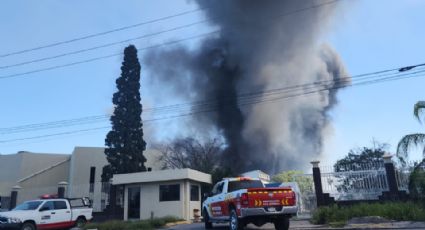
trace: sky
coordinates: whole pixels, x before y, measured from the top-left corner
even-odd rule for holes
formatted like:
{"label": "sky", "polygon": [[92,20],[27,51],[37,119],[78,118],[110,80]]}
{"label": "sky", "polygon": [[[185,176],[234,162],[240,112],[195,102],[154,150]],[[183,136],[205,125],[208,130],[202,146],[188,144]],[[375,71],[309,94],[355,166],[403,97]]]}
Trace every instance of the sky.
{"label": "sky", "polygon": [[[70,154],[75,146],[103,146],[108,124],[107,119],[89,124],[17,133],[1,132],[2,128],[110,114],[112,110],[111,96],[115,91],[115,79],[119,76],[122,56],[118,55],[100,60],[66,67],[8,78],[2,77],[113,54],[120,54],[129,41],[109,47],[35,63],[7,68],[2,67],[100,45],[167,30],[203,20],[204,16],[200,10],[184,15],[97,37],[39,50],[0,58],[0,102],[2,106],[0,117],[0,154],[10,154],[23,151]],[[0,55],[110,30],[197,9],[197,5],[191,1],[142,0],[110,1],[55,1],[51,0],[39,1],[5,0],[0,8]],[[425,51],[425,30],[421,29],[425,20],[425,0],[374,0],[342,0],[344,5],[338,10],[330,27],[318,42],[329,44],[339,53],[349,73],[355,75],[423,63],[425,59],[422,55]],[[424,99],[420,89],[425,81],[422,77],[365,86],[351,87],[339,91],[338,96],[339,103],[331,113],[333,129],[325,140],[322,162],[328,165],[345,156],[350,149],[372,145],[373,140],[390,144],[389,152],[394,153],[398,142],[404,134],[424,131],[424,127],[413,116],[413,106],[416,101]],[[216,29],[204,22],[184,28],[132,41],[139,49],[139,57],[143,56],[144,48],[208,33]],[[168,132],[168,128],[176,131],[180,120],[190,118],[186,117],[147,122],[159,116],[147,113],[143,113],[145,138],[149,146],[159,140],[170,140],[178,131]],[[162,97],[158,89],[149,87],[154,76],[145,67],[141,57],[142,72],[141,81],[142,104],[146,108],[181,103],[186,103],[182,99]],[[178,43],[196,48],[200,37]],[[411,161],[421,158],[421,151],[412,151]],[[54,135],[68,132],[72,134]]]}

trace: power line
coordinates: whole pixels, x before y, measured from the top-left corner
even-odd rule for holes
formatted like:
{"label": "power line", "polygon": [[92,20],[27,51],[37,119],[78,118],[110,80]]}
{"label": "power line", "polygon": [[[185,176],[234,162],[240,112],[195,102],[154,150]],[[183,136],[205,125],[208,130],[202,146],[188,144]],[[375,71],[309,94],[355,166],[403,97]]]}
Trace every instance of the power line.
{"label": "power line", "polygon": [[[409,77],[403,76],[398,76],[388,77],[382,80],[373,80],[366,82],[362,82],[359,84],[348,86],[336,86],[302,93],[284,96],[281,97],[247,103],[238,105],[239,106],[244,106],[253,104],[266,103],[274,102],[278,100],[294,98],[295,97],[309,95],[323,91],[334,90],[345,87],[351,87],[355,86],[362,85],[376,84],[381,82],[398,80],[407,78],[416,77],[420,77],[425,76],[424,74],[414,76],[415,73],[403,74],[406,75],[414,75]],[[87,129],[83,129],[65,132],[50,134],[28,137],[20,138],[5,140],[0,140],[0,144],[26,140],[38,139],[42,138],[72,134],[91,131],[103,129],[110,128],[110,126],[105,126],[103,127],[99,127]],[[146,120],[146,122],[157,121],[166,119],[177,118],[181,117],[190,116],[201,113],[212,112],[216,110],[215,108],[205,109],[205,110],[190,112],[192,113],[182,114],[170,117],[160,118],[150,120]],[[425,71],[420,71],[425,73]]]}
{"label": "power line", "polygon": [[[325,80],[301,84],[266,90],[257,91],[253,92],[249,92],[241,93],[236,95],[239,100],[248,99],[253,97],[260,96],[270,95],[278,93],[283,93],[287,92],[291,90],[303,89],[307,89],[307,87],[318,86],[321,84],[330,83],[336,84],[337,83],[343,83],[349,80],[353,79],[358,79],[368,77],[377,77],[386,76],[381,74],[387,73],[395,69],[391,69],[387,70],[357,75],[351,77],[345,76],[340,76],[336,79]],[[106,115],[98,115],[94,116],[90,116],[66,120],[62,120],[51,122],[26,125],[12,127],[6,128],[0,128],[0,134],[18,132],[30,129],[30,130],[42,128],[55,128],[59,126],[67,125],[71,126],[74,125],[90,123],[94,121],[107,119],[109,117]],[[172,105],[161,106],[149,108],[146,108],[142,111],[145,113],[153,113],[155,114],[163,112],[171,112],[187,107],[191,108],[196,107],[207,106],[215,103],[218,100],[214,99],[209,99],[176,104]]]}
{"label": "power line", "polygon": [[[191,27],[192,26],[207,22],[209,20],[202,20],[204,21],[199,21],[194,23],[183,25],[184,26],[175,27],[165,30],[159,31],[154,33],[148,34],[143,35],[132,38],[119,41],[105,44],[104,45],[96,46],[84,49],[74,51],[48,57],[41,58],[32,60],[4,66],[0,66],[0,69],[5,69],[34,63],[55,59],[62,57],[73,55],[86,52],[95,50],[112,46],[132,41],[150,37],[155,36],[166,33],[182,29]],[[122,53],[118,54],[119,55]]]}
{"label": "power line", "polygon": [[[18,77],[35,73],[47,71],[57,69],[68,67],[91,62],[109,58],[117,56],[122,55],[122,53],[117,53],[113,54],[84,60],[61,65],[58,65],[50,67],[29,71],[20,73],[0,76],[0,80],[2,80],[10,78],[14,78]],[[193,39],[208,36],[216,33],[219,31],[214,31],[212,32],[206,33],[189,37],[182,39],[155,45],[142,48],[139,48],[139,51],[141,51],[160,47],[170,45],[176,44],[181,42],[191,40]]]}
{"label": "power line", "polygon": [[197,8],[197,9],[186,11],[176,14],[147,21],[114,29],[98,33],[96,33],[84,36],[71,39],[63,41],[53,43],[45,45],[23,50],[13,52],[0,55],[0,58],[11,56],[13,55],[25,53],[38,50],[57,46],[74,42],[91,38],[96,37],[102,36],[108,34],[133,28],[153,23],[173,18],[189,14],[203,10],[204,8]]}
{"label": "power line", "polygon": [[[294,95],[298,95],[310,94],[308,90],[312,90],[313,93],[325,90],[331,90],[333,86],[337,88],[346,87],[350,87],[350,85],[345,85],[348,77],[339,77],[338,79],[321,81],[318,81],[327,84],[321,85],[316,82],[292,86],[269,90],[247,93],[237,95],[238,99],[238,105],[246,105],[259,102],[279,100],[279,99],[288,97],[287,93],[295,93],[296,91],[303,90],[299,93]],[[86,124],[92,124],[95,122],[106,121],[108,117],[107,115],[102,115],[98,116],[92,116],[60,121],[19,126],[0,129],[0,134],[6,134],[24,132],[44,129],[65,127]],[[148,111],[153,111],[158,110],[165,114],[172,112],[184,112],[189,109],[193,111],[199,111],[212,109],[216,109],[217,103],[215,99],[179,104],[168,106],[156,107],[145,109]],[[366,74],[357,75],[352,77],[354,85],[370,84],[374,81],[381,82],[398,78],[404,78],[409,75],[419,74],[425,72],[425,70],[419,70],[415,72],[403,73],[398,72],[394,73],[387,73],[384,75],[382,74],[391,70],[385,70]],[[413,66],[413,67],[424,65],[422,64]],[[301,89],[300,86],[304,86]],[[144,120],[149,122],[150,120]]]}
{"label": "power line", "polygon": [[[0,66],[0,69],[4,69],[40,62],[59,58],[86,52],[108,47],[140,39],[158,35],[169,32],[191,27],[197,25],[205,23],[211,20],[203,20],[191,23],[161,31],[149,34],[146,34],[132,38],[110,43],[105,44],[84,49],[74,51],[48,57],[41,58],[27,61],[8,65]],[[335,3],[341,0],[334,0],[303,8],[281,14],[276,15],[270,19],[275,19],[279,17],[287,16],[309,10]],[[116,56],[121,54],[108,55],[107,57]],[[100,60],[105,58],[100,57],[94,60]],[[77,63],[80,64],[82,63]],[[52,69],[47,69],[50,70]]]}
{"label": "power line", "polygon": [[[284,87],[267,90],[241,93],[236,95],[239,101],[243,101],[248,99],[252,99],[256,97],[272,96],[276,94],[281,94],[300,89],[304,91],[312,88],[321,86],[324,84],[346,84],[350,80],[355,81],[365,79],[384,77],[390,75],[401,74],[398,72],[390,73],[402,68],[391,69],[352,76],[351,78],[347,76],[340,76],[336,79],[325,80],[307,83]],[[100,120],[104,120],[109,117],[106,115],[99,115],[95,116],[90,116],[66,120],[54,121],[55,122],[42,123],[18,126],[6,128],[0,128],[0,134],[18,132],[30,129],[30,130],[42,128],[52,128],[90,123]],[[184,108],[191,109],[208,106],[216,104],[217,99],[205,99],[207,100],[196,101],[149,108],[144,108],[144,112],[156,114],[174,112],[179,112],[179,110]],[[419,64],[412,67],[417,67],[425,64]],[[404,75],[406,74],[400,73]]]}

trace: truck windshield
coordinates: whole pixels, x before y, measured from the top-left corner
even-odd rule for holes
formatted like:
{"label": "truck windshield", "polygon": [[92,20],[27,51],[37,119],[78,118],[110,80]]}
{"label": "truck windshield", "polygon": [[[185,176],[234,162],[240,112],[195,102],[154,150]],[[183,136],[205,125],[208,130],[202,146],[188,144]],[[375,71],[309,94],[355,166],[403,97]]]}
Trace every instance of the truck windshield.
{"label": "truck windshield", "polygon": [[243,180],[239,181],[230,181],[228,185],[228,192],[232,192],[240,189],[257,188],[263,188],[264,186],[260,180]]}
{"label": "truck windshield", "polygon": [[13,209],[14,211],[21,210],[35,210],[39,207],[42,202],[43,201],[28,201],[30,202],[25,202],[19,205]]}

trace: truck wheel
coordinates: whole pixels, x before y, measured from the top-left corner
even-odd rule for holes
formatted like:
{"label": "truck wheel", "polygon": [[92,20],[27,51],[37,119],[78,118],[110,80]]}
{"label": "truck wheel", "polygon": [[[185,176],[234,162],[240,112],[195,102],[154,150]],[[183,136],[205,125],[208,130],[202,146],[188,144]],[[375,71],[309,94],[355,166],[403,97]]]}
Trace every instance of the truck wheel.
{"label": "truck wheel", "polygon": [[241,230],[243,229],[243,225],[238,218],[237,214],[235,209],[232,208],[230,211],[230,215],[229,226],[230,230]]}
{"label": "truck wheel", "polygon": [[83,228],[85,226],[86,222],[87,222],[85,218],[81,217],[78,217],[75,223],[75,227],[79,228]]}
{"label": "truck wheel", "polygon": [[23,224],[21,228],[21,230],[36,230],[36,226],[34,224],[30,222],[27,222]]}
{"label": "truck wheel", "polygon": [[212,221],[211,223],[209,219],[209,215],[207,211],[207,210],[204,209],[203,214],[203,218],[205,226],[205,229],[212,229],[213,227]]}
{"label": "truck wheel", "polygon": [[289,228],[289,217],[283,217],[278,219],[274,222],[275,228],[277,230],[288,230]]}

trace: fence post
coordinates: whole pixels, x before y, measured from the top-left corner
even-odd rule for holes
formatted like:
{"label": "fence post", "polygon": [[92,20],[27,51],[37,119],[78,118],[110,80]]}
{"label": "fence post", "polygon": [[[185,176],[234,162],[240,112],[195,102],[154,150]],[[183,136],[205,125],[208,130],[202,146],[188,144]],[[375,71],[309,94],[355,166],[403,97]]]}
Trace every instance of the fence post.
{"label": "fence post", "polygon": [[319,207],[325,205],[323,192],[321,180],[321,174],[319,166],[320,161],[313,161],[309,163],[311,163],[313,167],[312,169],[313,171],[313,179],[315,190],[317,206]]}
{"label": "fence post", "polygon": [[58,185],[58,198],[65,198],[65,193],[66,187],[68,184],[67,182],[61,181],[63,182],[59,182]]}
{"label": "fence post", "polygon": [[389,190],[388,192],[383,192],[382,197],[381,195],[380,199],[387,200],[393,200],[391,201],[398,200],[404,200],[408,197],[405,191],[399,191],[397,183],[396,172],[394,164],[392,160],[391,161],[392,155],[386,153],[383,157],[386,174]]}
{"label": "fence post", "polygon": [[394,195],[398,193],[398,188],[396,178],[396,174],[394,165],[391,159],[392,157],[392,155],[387,154],[383,156],[385,169],[386,173],[387,180],[389,188],[389,192]]}
{"label": "fence post", "polygon": [[9,197],[11,197],[9,210],[11,210],[16,207],[17,202],[18,192],[18,191],[23,188],[18,185],[16,185],[12,187],[11,196]]}

